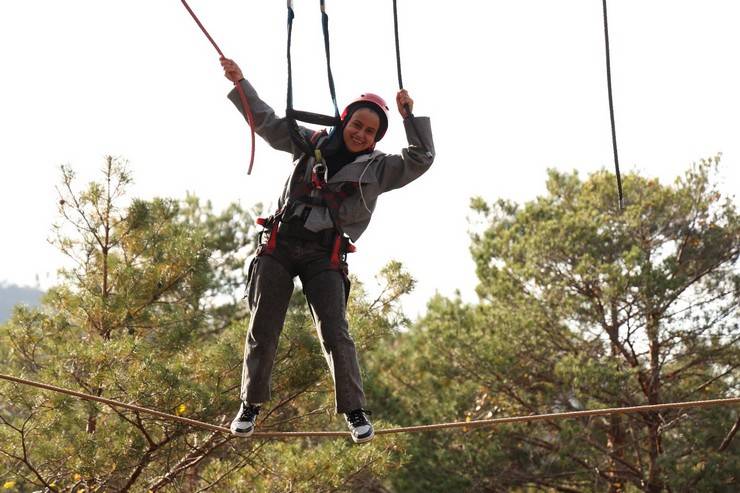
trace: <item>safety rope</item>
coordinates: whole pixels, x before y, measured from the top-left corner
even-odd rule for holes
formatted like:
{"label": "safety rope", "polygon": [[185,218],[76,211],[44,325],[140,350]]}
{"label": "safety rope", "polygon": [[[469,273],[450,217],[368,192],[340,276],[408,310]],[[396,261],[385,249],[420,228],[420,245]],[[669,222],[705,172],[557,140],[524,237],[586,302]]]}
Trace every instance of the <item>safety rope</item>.
{"label": "safety rope", "polygon": [[618,188],[619,210],[622,211],[624,206],[623,199],[623,193],[621,176],[619,166],[615,122],[612,88],[611,74],[610,51],[608,27],[607,0],[603,0],[603,14],[605,42],[606,60],[606,69],[608,93],[612,140],[615,170],[616,174]]}
{"label": "safety rope", "polygon": [[[251,145],[250,160],[248,170],[248,174],[251,174],[253,166],[255,154],[255,142],[254,117],[243,89],[238,81],[234,81],[234,85],[238,93],[243,108],[245,112],[248,124],[250,128],[251,136]],[[221,58],[225,58],[223,53],[186,1],[187,0],[180,0],[193,19],[213,46]]]}
{"label": "safety rope", "polygon": [[393,12],[394,22],[395,42],[397,69],[399,89],[403,89],[402,73],[401,66],[400,52],[399,35],[398,21],[397,6],[397,0],[393,0]]}
{"label": "safety rope", "polygon": [[[397,5],[397,0],[393,0],[393,9],[394,27],[397,70],[399,90],[404,90],[403,84],[401,65],[400,46],[398,20]],[[424,142],[421,135],[416,126],[414,116],[407,104],[404,106],[408,114],[407,118],[410,122],[423,150],[429,155],[428,148]]]}
{"label": "safety rope", "polygon": [[[740,397],[718,399],[668,403],[588,410],[520,416],[475,420],[383,429],[375,431],[376,435],[433,431],[454,428],[468,429],[494,426],[501,424],[572,419],[621,414],[631,414],[673,409],[704,408],[740,404]],[[103,403],[112,407],[118,407],[159,417],[166,420],[179,422],[193,427],[230,434],[230,430],[227,428],[143,407],[30,380],[0,373],[0,379],[24,385],[31,386],[88,400]],[[265,431],[252,433],[251,438],[265,438],[330,437],[350,437],[349,432],[331,431],[276,432]]]}

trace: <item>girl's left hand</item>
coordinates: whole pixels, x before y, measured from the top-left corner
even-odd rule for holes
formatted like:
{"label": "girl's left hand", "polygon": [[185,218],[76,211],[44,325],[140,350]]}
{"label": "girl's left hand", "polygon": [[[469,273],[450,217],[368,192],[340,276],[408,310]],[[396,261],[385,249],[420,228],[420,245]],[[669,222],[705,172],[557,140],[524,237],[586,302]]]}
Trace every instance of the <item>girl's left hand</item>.
{"label": "girl's left hand", "polygon": [[405,89],[401,89],[397,94],[396,99],[399,113],[404,119],[409,117],[413,110],[413,106],[414,102]]}

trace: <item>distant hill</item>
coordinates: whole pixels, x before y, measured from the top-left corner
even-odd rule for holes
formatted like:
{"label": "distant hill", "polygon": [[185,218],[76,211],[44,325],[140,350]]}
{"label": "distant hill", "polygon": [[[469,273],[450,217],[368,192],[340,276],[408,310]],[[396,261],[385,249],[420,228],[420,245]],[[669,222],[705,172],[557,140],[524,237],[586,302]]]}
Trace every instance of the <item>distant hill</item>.
{"label": "distant hill", "polygon": [[44,292],[38,289],[29,287],[24,287],[0,282],[0,323],[7,321],[10,317],[14,306],[18,304],[23,304],[31,306],[35,306],[39,304]]}

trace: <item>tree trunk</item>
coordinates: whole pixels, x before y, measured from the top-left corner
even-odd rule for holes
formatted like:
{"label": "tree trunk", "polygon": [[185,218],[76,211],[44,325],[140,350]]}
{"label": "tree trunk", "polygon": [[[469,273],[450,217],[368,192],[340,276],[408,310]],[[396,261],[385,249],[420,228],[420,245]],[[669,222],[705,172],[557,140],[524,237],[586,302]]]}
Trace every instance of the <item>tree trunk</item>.
{"label": "tree trunk", "polygon": [[[97,426],[97,416],[98,412],[96,407],[92,407],[89,412],[86,427],[86,431],[89,435],[95,433]],[[102,394],[102,388],[98,387],[94,393],[99,398]]]}
{"label": "tree trunk", "polygon": [[607,474],[609,478],[609,493],[622,493],[625,491],[622,471],[624,458],[624,444],[625,434],[621,417],[614,415],[609,418],[610,423],[607,433],[607,448],[609,452],[609,462]]}
{"label": "tree trunk", "polygon": [[[660,431],[660,416],[657,411],[646,416],[648,424],[649,456],[648,475],[646,489],[647,493],[661,493],[664,489],[659,460],[662,450]],[[648,338],[650,365],[650,378],[648,388],[648,404],[660,404],[661,377],[660,370],[659,314],[650,313],[647,318],[647,324],[646,329]]]}
{"label": "tree trunk", "polygon": [[[609,481],[608,493],[623,493],[625,485],[623,474],[625,455],[625,432],[622,417],[618,415],[612,415],[608,418],[609,424],[607,432],[608,467],[607,474]],[[611,355],[619,370],[619,360],[623,356],[621,349],[618,345],[619,337],[618,306],[613,300],[610,308],[611,325],[608,330],[612,341],[611,348]]]}

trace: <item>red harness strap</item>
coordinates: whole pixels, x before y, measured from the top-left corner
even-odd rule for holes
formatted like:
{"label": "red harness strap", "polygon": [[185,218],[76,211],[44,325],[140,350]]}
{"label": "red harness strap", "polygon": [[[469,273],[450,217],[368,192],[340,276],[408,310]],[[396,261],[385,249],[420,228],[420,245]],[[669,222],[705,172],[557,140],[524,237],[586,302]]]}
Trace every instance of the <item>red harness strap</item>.
{"label": "red harness strap", "polygon": [[275,250],[277,243],[277,236],[280,219],[277,215],[270,218],[263,218],[261,217],[256,220],[257,224],[265,228],[270,228],[269,238],[267,243],[264,248],[260,253],[271,253]]}
{"label": "red harness strap", "polygon": [[[239,95],[247,120],[251,133],[251,147],[250,160],[248,170],[248,174],[251,174],[255,155],[255,141],[254,118],[249,105],[245,94],[239,82],[234,82],[234,85]],[[187,3],[186,0],[180,0],[215,49],[221,58],[225,58],[221,50],[207,31],[194,12]]]}
{"label": "red harness strap", "polygon": [[334,268],[338,268],[340,264],[342,237],[341,235],[337,234],[335,238],[334,244],[332,249],[332,253],[330,259],[331,266]]}
{"label": "red harness strap", "polygon": [[349,239],[338,233],[337,232],[334,242],[330,259],[331,266],[335,269],[339,270],[340,262],[343,261],[347,253],[352,253],[356,251],[356,247],[351,243]]}
{"label": "red harness strap", "polygon": [[[356,247],[344,235],[337,233],[333,242],[330,258],[330,264],[332,268],[339,270],[340,264],[345,258],[346,254],[356,252]],[[257,224],[270,231],[268,241],[258,253],[258,255],[263,254],[271,254],[275,249],[277,245],[277,239],[280,220],[278,215],[267,218],[257,218]]]}
{"label": "red harness strap", "polygon": [[[330,260],[330,264],[333,269],[340,270],[340,263],[346,258],[346,254],[355,252],[356,248],[341,231],[337,223],[336,215],[342,202],[349,196],[355,193],[360,183],[345,183],[338,192],[334,192],[326,186],[327,169],[326,165],[322,160],[320,151],[316,150],[316,156],[317,164],[312,168],[310,180],[295,184],[295,188],[291,188],[290,200],[300,202],[309,205],[320,205],[326,207],[329,212],[336,229],[336,233],[332,245]],[[271,253],[276,249],[279,224],[286,209],[287,201],[283,208],[269,218],[258,218],[256,222],[266,230],[270,229],[269,240],[258,253]],[[311,142],[315,145],[324,131],[316,131],[311,138]],[[314,190],[318,191],[321,199],[317,200],[309,196]]]}

